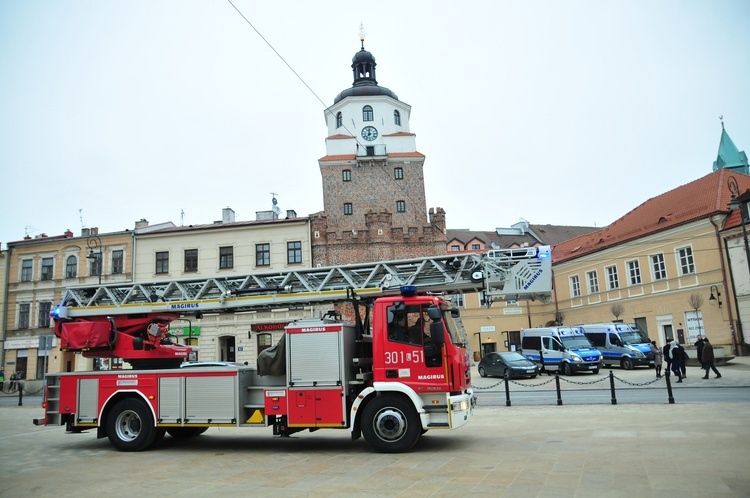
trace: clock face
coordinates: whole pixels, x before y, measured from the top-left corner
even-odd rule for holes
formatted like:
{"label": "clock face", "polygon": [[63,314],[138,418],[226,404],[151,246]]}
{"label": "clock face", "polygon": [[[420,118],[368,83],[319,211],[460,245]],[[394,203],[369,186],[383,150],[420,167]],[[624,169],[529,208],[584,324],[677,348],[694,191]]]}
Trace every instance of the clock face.
{"label": "clock face", "polygon": [[361,134],[362,138],[368,141],[372,141],[376,139],[378,136],[378,132],[375,127],[370,126],[366,126],[368,127],[363,128]]}

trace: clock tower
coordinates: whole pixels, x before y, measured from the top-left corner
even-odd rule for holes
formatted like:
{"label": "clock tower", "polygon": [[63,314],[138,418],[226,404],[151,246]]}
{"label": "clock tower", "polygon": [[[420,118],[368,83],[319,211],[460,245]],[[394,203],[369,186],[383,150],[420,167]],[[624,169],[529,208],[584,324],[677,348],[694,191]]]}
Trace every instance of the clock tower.
{"label": "clock tower", "polygon": [[328,131],[326,142],[326,155],[319,160],[323,186],[324,211],[313,215],[313,259],[316,264],[330,265],[445,254],[445,216],[441,207],[427,211],[424,182],[424,155],[417,151],[415,137],[409,126],[411,106],[401,101],[393,91],[377,84],[375,57],[365,49],[362,35],[360,49],[352,58],[353,84],[336,96],[332,106],[326,109],[324,115]]}

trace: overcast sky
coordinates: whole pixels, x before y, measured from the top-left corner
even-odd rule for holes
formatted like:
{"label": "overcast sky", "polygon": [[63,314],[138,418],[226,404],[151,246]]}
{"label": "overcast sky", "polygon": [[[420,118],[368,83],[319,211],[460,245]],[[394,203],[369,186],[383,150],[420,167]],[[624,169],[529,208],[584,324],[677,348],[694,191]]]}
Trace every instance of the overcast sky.
{"label": "overcast sky", "polygon": [[233,207],[238,221],[255,219],[255,211],[270,210],[273,191],[282,210],[293,209],[302,217],[324,209],[318,159],[325,155],[325,107],[352,83],[351,58],[359,49],[359,24],[365,24],[365,47],[376,57],[378,82],[412,107],[410,126],[425,161],[427,206],[445,208],[448,228],[487,230],[509,226],[522,218],[536,224],[606,226],[646,200],[710,173],[717,153],[723,115],[727,131],[739,149],[750,153],[750,1],[683,1],[521,0],[404,2],[300,1],[296,2],[232,0],[257,31],[225,0],[68,0],[64,1],[4,0],[0,2],[0,242],[5,243],[45,233],[51,236],[95,226],[103,232],[131,229],[141,217],[152,223],[201,224],[221,219],[222,208]]}

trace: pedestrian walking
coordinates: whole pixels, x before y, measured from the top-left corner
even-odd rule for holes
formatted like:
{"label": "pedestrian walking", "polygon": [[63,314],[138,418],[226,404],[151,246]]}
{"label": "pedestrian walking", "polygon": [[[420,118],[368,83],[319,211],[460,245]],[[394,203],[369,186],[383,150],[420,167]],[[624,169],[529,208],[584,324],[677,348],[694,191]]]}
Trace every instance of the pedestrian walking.
{"label": "pedestrian walking", "polygon": [[717,379],[722,377],[717,369],[714,364],[715,360],[713,348],[708,339],[709,338],[704,338],[703,341],[704,343],[702,360],[703,358],[703,366],[706,372],[704,377],[701,378],[708,379],[709,371],[711,368],[715,374]]}
{"label": "pedestrian walking", "polygon": [[675,383],[681,383],[684,377],[683,374],[685,349],[678,343],[674,342],[674,345],[671,350],[672,362],[672,372],[678,377],[678,381]]}
{"label": "pedestrian walking", "polygon": [[664,371],[666,376],[669,376],[671,371],[672,358],[671,357],[671,349],[673,342],[671,338],[667,338],[666,343],[662,350],[663,358],[666,363],[666,367]]}
{"label": "pedestrian walking", "polygon": [[5,388],[5,384],[4,386],[5,380],[4,373],[1,368],[0,371],[0,390],[4,392]]}
{"label": "pedestrian walking", "polygon": [[17,389],[17,381],[18,377],[16,372],[14,370],[11,375],[9,379],[10,380],[9,391],[14,393]]}
{"label": "pedestrian walking", "polygon": [[694,344],[696,351],[697,359],[699,363],[701,368],[703,368],[702,352],[704,345],[703,339],[701,335],[698,335],[697,338],[696,342]]}
{"label": "pedestrian walking", "polygon": [[661,378],[662,365],[663,359],[663,353],[661,349],[656,346],[656,342],[652,340],[651,345],[651,350],[654,355],[654,363],[656,374],[656,378],[659,379]]}

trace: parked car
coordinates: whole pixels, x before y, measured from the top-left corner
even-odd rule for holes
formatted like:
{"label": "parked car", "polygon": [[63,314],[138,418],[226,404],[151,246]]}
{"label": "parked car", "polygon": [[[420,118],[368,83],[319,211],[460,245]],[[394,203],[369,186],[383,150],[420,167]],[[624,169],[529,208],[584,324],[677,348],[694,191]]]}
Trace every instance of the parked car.
{"label": "parked car", "polygon": [[493,352],[484,356],[479,363],[478,368],[479,375],[482,377],[493,376],[504,377],[507,371],[509,378],[529,377],[534,379],[539,373],[540,367],[519,353],[515,352]]}

